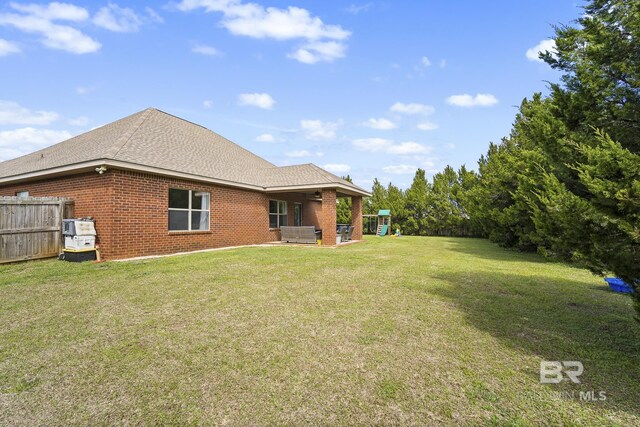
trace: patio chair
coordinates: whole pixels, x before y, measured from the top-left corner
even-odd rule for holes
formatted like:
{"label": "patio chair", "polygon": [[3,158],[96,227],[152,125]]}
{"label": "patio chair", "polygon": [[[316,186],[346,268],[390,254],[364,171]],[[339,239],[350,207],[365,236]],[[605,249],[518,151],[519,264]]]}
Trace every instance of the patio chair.
{"label": "patio chair", "polygon": [[352,240],[352,236],[354,228],[354,226],[349,226],[347,232],[346,237],[346,241],[350,241]]}
{"label": "patio chair", "polygon": [[340,228],[342,229],[338,231],[337,235],[341,236],[340,237],[340,242],[346,242],[347,240],[347,238],[348,232],[346,228]]}

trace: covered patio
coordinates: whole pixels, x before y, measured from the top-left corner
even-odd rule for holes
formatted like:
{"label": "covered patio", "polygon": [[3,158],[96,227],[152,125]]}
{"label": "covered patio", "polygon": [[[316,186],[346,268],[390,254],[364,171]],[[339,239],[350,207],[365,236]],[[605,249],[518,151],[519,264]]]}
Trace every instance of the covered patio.
{"label": "covered patio", "polygon": [[[298,188],[297,191],[273,190],[268,192],[269,200],[270,231],[274,233],[274,240],[283,242],[312,244],[319,240],[323,246],[333,246],[362,240],[363,229],[362,222],[362,209],[363,197],[370,195],[357,187],[350,188],[340,183],[332,186],[312,186],[305,188]],[[351,198],[351,224],[337,224],[337,206],[339,198]],[[347,234],[350,239],[342,241]],[[345,226],[349,229],[344,230]]]}

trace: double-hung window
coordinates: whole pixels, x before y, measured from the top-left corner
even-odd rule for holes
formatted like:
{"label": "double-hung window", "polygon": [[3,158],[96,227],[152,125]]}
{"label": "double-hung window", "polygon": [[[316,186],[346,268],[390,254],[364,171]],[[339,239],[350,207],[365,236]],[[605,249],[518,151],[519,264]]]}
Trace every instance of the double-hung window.
{"label": "double-hung window", "polygon": [[176,189],[169,189],[168,218],[168,227],[169,231],[208,231],[210,219],[210,193],[190,190]]}
{"label": "double-hung window", "polygon": [[287,225],[287,202],[283,201],[271,200],[269,202],[269,228],[279,228]]}

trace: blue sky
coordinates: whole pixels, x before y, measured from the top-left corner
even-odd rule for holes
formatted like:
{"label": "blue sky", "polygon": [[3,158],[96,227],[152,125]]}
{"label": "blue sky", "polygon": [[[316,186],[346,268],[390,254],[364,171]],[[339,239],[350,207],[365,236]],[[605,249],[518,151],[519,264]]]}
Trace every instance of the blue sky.
{"label": "blue sky", "polygon": [[558,81],[559,74],[535,59],[536,45],[552,49],[553,25],[570,23],[582,14],[581,2],[560,0],[520,1],[372,1],[352,2],[295,0],[250,2],[239,0],[187,0],[171,2],[79,1],[64,3],[1,2],[0,8],[0,161],[14,158],[151,106],[201,124],[276,164],[316,163],[339,175],[351,174],[357,184],[369,189],[374,177],[407,188],[418,166],[433,174],[447,164],[474,168],[491,141],[496,142],[508,134],[520,101],[538,91],[547,92],[547,81]]}

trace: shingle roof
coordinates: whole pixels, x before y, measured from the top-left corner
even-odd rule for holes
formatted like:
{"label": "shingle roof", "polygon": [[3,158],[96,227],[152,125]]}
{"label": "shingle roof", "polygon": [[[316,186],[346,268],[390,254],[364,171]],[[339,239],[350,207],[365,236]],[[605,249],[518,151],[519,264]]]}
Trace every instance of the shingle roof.
{"label": "shingle roof", "polygon": [[224,181],[230,185],[241,184],[260,187],[266,190],[276,187],[328,186],[336,184],[359,193],[368,193],[363,189],[312,164],[278,167],[221,136],[201,126],[153,108],[145,110],[33,153],[11,160],[0,163],[0,179],[6,182],[25,174],[36,173],[98,160],[124,162],[128,164],[154,168]]}

